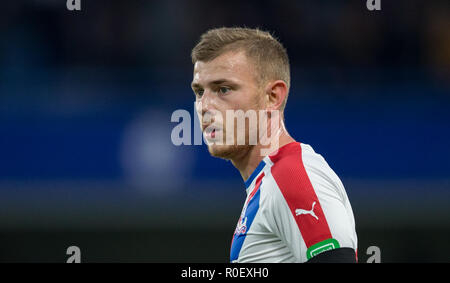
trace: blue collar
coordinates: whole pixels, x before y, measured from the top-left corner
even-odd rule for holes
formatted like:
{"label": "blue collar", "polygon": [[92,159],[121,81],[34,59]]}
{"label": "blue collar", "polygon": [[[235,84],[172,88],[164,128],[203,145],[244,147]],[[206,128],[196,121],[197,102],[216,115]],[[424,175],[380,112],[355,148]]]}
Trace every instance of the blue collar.
{"label": "blue collar", "polygon": [[257,167],[250,176],[245,182],[245,185],[246,189],[249,187],[252,182],[265,166],[267,164],[263,161],[265,160],[261,160],[261,161]]}

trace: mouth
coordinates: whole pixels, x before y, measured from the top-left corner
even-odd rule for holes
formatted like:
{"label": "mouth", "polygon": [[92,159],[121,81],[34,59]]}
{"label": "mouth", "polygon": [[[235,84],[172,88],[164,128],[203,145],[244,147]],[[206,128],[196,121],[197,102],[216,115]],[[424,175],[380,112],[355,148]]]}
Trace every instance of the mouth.
{"label": "mouth", "polygon": [[205,128],[203,132],[206,138],[209,139],[215,139],[216,137],[216,136],[221,129],[218,127],[213,126],[209,126]]}

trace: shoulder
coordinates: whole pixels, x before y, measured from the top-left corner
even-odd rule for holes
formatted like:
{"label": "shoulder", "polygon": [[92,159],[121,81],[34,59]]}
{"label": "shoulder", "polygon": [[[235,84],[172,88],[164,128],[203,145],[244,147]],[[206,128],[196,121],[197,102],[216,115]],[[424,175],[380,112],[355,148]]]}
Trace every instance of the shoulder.
{"label": "shoulder", "polygon": [[279,189],[285,198],[307,198],[312,199],[318,190],[326,190],[340,197],[342,188],[342,184],[337,176],[322,156],[316,153],[310,145],[297,142],[292,144],[287,148],[282,147],[276,155],[269,157],[272,163],[271,170],[271,174]]}
{"label": "shoulder", "polygon": [[274,155],[268,157],[270,166],[266,171],[262,186],[266,190],[267,203],[271,204],[270,209],[274,230],[287,239],[297,239],[300,231],[303,246],[294,248],[302,251],[299,257],[306,262],[308,250],[316,248],[318,243],[328,244],[324,241],[336,241],[335,247],[349,247],[356,250],[357,238],[354,229],[354,221],[351,207],[342,184],[337,176],[321,155],[316,153],[309,144],[293,143],[283,147]]}

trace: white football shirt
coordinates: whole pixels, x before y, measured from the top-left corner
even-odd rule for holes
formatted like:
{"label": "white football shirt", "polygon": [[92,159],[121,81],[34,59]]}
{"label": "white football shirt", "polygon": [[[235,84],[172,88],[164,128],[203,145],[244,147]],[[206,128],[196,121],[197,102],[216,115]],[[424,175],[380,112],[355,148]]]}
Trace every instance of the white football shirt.
{"label": "white football shirt", "polygon": [[245,183],[247,197],[232,240],[230,256],[230,262],[305,262],[312,257],[322,252],[341,247],[349,247],[357,251],[357,238],[354,218],[351,206],[342,182],[321,155],[317,154],[309,145],[297,142],[292,142],[279,148],[275,154],[264,157],[258,166]]}

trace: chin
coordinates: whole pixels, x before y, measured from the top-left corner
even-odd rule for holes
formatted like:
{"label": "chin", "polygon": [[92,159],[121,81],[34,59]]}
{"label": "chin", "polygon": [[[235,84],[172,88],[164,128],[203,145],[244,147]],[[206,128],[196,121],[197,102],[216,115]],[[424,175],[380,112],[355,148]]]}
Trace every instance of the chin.
{"label": "chin", "polygon": [[219,158],[230,160],[237,156],[240,156],[249,147],[245,145],[217,145],[213,144],[208,146],[209,153],[213,156]]}

